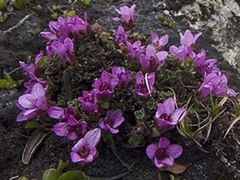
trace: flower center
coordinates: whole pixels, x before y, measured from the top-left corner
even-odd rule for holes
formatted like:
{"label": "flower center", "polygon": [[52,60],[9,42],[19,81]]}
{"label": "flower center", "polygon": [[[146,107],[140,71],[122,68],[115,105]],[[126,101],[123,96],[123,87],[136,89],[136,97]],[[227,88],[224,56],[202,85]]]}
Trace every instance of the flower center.
{"label": "flower center", "polygon": [[82,133],[82,127],[78,125],[74,125],[76,126],[70,126],[69,130],[67,131],[71,132],[75,132],[80,138],[83,134]]}
{"label": "flower center", "polygon": [[163,149],[158,149],[155,154],[155,157],[159,160],[163,159],[166,155],[166,151]]}
{"label": "flower center", "polygon": [[90,96],[86,98],[86,102],[94,103],[94,99],[95,100],[93,96]]}
{"label": "flower center", "polygon": [[110,89],[109,86],[109,84],[105,82],[100,86],[99,90],[102,91]]}
{"label": "flower center", "polygon": [[161,115],[160,118],[165,120],[166,121],[171,121],[170,117],[166,114],[165,113]]}
{"label": "flower center", "polygon": [[89,148],[88,149],[85,145],[84,147],[82,147],[78,153],[81,157],[86,158],[89,154],[90,151]]}
{"label": "flower center", "polygon": [[108,117],[105,121],[105,124],[108,124],[111,128],[114,124],[114,123],[113,119],[109,118]]}
{"label": "flower center", "polygon": [[143,80],[142,83],[138,85],[140,92],[144,94],[148,93],[148,90]]}
{"label": "flower center", "polygon": [[156,66],[157,62],[155,57],[151,56],[149,62],[150,60],[150,65],[152,66]]}

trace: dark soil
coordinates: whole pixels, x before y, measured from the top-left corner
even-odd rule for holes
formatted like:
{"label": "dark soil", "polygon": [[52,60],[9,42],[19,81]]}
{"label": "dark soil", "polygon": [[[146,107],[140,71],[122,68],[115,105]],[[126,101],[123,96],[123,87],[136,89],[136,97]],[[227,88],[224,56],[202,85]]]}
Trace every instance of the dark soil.
{"label": "dark soil", "polygon": [[[117,26],[112,20],[112,17],[116,16],[115,8],[125,5],[137,4],[136,13],[137,24],[136,29],[146,35],[152,30],[162,35],[166,33],[170,35],[170,42],[178,43],[179,39],[179,32],[189,28],[181,18],[167,17],[169,21],[175,20],[178,24],[174,27],[170,27],[161,23],[156,16],[164,10],[176,11],[188,3],[194,3],[194,0],[188,1],[171,1],[146,0],[142,1],[132,0],[117,1],[113,0],[93,0],[88,8],[78,4],[72,5],[68,4],[64,1],[57,0],[51,1],[44,0],[40,1],[32,1],[31,4],[19,10],[15,10],[8,15],[4,23],[0,25],[0,78],[3,78],[3,71],[9,72],[18,66],[18,60],[26,60],[28,56],[35,56],[40,50],[44,49],[45,41],[41,38],[30,33],[37,28],[41,30],[47,29],[48,21],[51,20],[51,13],[48,8],[54,5],[63,5],[64,9],[75,10],[80,17],[86,10],[91,24],[95,22],[99,23],[107,32],[111,33],[111,30]],[[8,179],[19,176],[26,176],[30,178],[40,179],[44,171],[51,167],[56,167],[60,159],[65,160],[69,160],[69,151],[71,147],[68,141],[51,134],[46,138],[28,165],[24,165],[21,160],[21,156],[30,134],[24,127],[26,123],[17,123],[15,120],[18,111],[14,104],[14,102],[21,93],[22,89],[16,89],[12,90],[0,90],[0,180]],[[212,180],[217,179],[228,180],[240,178],[240,146],[237,141],[240,130],[238,124],[234,127],[229,136],[224,140],[221,140],[230,123],[223,119],[215,123],[209,140],[203,145],[203,149],[200,148],[190,140],[185,140],[179,136],[173,140],[180,142],[184,149],[184,154],[176,161],[187,166],[187,170],[180,177],[180,179],[197,180]],[[145,155],[145,148],[129,149],[125,148],[119,140],[116,145],[119,156],[125,161],[130,164],[135,161],[134,169],[121,179],[128,180],[146,180],[159,179],[159,175],[153,164]],[[116,176],[128,170],[117,160],[112,151],[103,144],[98,147],[99,151],[99,155],[93,163],[85,167],[75,164],[71,164],[67,170],[77,169],[81,169],[88,175],[92,177],[107,178]],[[208,56],[220,59],[220,66],[230,77],[230,83],[235,89],[239,91],[239,74],[224,61],[217,49],[215,49],[210,45],[218,43],[211,39],[211,33],[206,29],[202,29],[203,35],[197,44],[198,48],[203,48],[208,49]],[[17,28],[8,33],[1,33],[1,31],[5,31],[19,22],[22,18],[31,13],[30,18]],[[13,78],[20,80],[24,78],[21,71],[14,73]],[[40,4],[44,9],[40,11],[36,11],[32,8]],[[162,179],[169,179],[168,173],[162,173]],[[239,30],[232,29],[233,34]]]}

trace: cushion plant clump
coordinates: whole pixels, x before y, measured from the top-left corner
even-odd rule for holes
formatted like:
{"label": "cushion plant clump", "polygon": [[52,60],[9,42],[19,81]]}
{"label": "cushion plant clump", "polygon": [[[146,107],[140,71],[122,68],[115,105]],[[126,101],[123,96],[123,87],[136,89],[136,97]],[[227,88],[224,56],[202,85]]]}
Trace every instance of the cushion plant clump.
{"label": "cushion plant clump", "polygon": [[113,36],[103,31],[99,24],[89,25],[86,12],[83,19],[76,15],[64,18],[60,17],[55,21],[49,21],[49,31],[39,33],[47,40],[46,49],[36,56],[34,63],[29,64],[19,61],[20,65],[31,81],[23,83],[27,91],[19,97],[16,103],[21,111],[17,117],[17,122],[28,121],[37,121],[41,124],[40,128],[46,130],[50,128],[56,135],[68,139],[73,145],[70,154],[72,162],[84,165],[92,162],[97,156],[97,146],[101,139],[113,139],[121,138],[124,143],[131,147],[145,147],[146,154],[159,170],[173,166],[176,158],[180,157],[184,149],[180,145],[181,141],[173,144],[169,141],[176,141],[175,137],[170,135],[178,131],[179,135],[191,139],[199,145],[208,138],[212,124],[216,119],[221,117],[226,110],[224,104],[232,97],[236,97],[237,93],[228,86],[228,79],[217,66],[217,59],[207,59],[206,50],[202,49],[198,52],[194,45],[203,33],[192,34],[190,30],[180,33],[180,46],[170,45],[168,35],[160,36],[153,32],[149,35],[149,39],[144,36],[137,36],[133,29],[136,22],[134,17],[135,5],[130,7],[124,6],[116,10],[119,16],[112,19],[120,24],[116,30],[112,30]]}

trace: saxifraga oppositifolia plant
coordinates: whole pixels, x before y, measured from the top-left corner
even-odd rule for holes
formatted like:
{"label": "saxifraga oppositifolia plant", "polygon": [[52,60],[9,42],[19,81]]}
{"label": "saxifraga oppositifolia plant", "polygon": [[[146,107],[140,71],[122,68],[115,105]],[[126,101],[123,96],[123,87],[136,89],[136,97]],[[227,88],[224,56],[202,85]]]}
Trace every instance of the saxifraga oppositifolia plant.
{"label": "saxifraga oppositifolia plant", "polygon": [[[21,111],[17,117],[17,122],[28,121],[37,121],[45,131],[50,128],[57,136],[64,137],[75,143],[70,152],[72,163],[86,164],[92,162],[97,156],[97,145],[101,139],[122,137],[126,146],[137,147],[146,147],[146,154],[153,162],[158,169],[174,166],[174,159],[180,157],[184,149],[178,144],[171,144],[168,135],[177,130],[181,136],[193,139],[200,147],[203,140],[207,140],[210,132],[212,123],[226,111],[224,104],[228,98],[237,96],[236,92],[228,86],[228,79],[216,65],[217,59],[206,59],[206,50],[202,49],[199,53],[195,48],[195,43],[202,33],[193,34],[189,29],[180,34],[180,46],[171,45],[166,48],[169,40],[168,35],[159,36],[152,31],[150,40],[134,35],[134,25],[136,21],[134,17],[135,5],[130,7],[124,6],[116,10],[120,16],[112,19],[121,23],[116,30],[113,30],[113,38],[107,33],[102,31],[100,24],[88,25],[86,12],[83,19],[76,15],[64,18],[60,17],[55,21],[49,21],[49,31],[41,32],[41,36],[47,40],[46,56],[42,50],[36,57],[34,63],[28,64],[20,61],[20,65],[31,81],[23,83],[26,89],[25,93],[18,98],[16,104]],[[100,56],[96,58],[100,61],[94,61],[94,56]],[[197,122],[198,126],[191,126]],[[111,53],[116,55],[111,57]]]}

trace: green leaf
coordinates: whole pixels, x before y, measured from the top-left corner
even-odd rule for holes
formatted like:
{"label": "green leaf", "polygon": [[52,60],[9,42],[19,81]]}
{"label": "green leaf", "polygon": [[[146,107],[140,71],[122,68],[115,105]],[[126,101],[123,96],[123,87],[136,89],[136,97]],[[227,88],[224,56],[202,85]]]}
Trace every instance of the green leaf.
{"label": "green leaf", "polygon": [[81,171],[69,171],[65,173],[60,176],[57,180],[88,180],[89,178]]}
{"label": "green leaf", "polygon": [[112,40],[111,42],[112,38],[111,35],[109,33],[103,32],[102,32],[100,36],[100,40],[103,42],[108,44],[112,44]]}
{"label": "green leaf", "polygon": [[62,6],[60,5],[52,5],[53,12],[54,11],[61,11]]}
{"label": "green leaf", "polygon": [[158,15],[158,19],[159,19],[161,23],[164,23],[166,19],[163,13],[161,13]]}
{"label": "green leaf", "polygon": [[72,17],[76,15],[76,12],[74,11],[64,11],[63,13],[63,17],[66,18],[68,16]]}
{"label": "green leaf", "polygon": [[34,129],[41,128],[42,127],[40,123],[36,121],[29,121],[28,123],[27,121],[25,128],[30,129]]}
{"label": "green leaf", "polygon": [[67,102],[68,105],[70,105],[75,109],[77,109],[79,107],[79,103],[77,98],[76,98],[72,100]]}
{"label": "green leaf", "polygon": [[171,180],[175,180],[175,176],[171,174],[170,173],[169,178]]}
{"label": "green leaf", "polygon": [[51,16],[53,19],[57,19],[58,15],[57,13],[52,13]]}
{"label": "green leaf", "polygon": [[63,161],[61,159],[58,165],[57,169],[59,172],[63,172],[61,171],[66,168],[68,165],[68,161]]}
{"label": "green leaf", "polygon": [[42,177],[42,180],[58,180],[58,178],[61,174],[57,169],[51,168],[49,169],[47,169],[44,173]]}
{"label": "green leaf", "polygon": [[178,24],[174,21],[171,21],[169,24],[170,27],[174,27]]}
{"label": "green leaf", "polygon": [[4,8],[5,10],[7,6],[5,0],[0,0],[0,11],[4,10]]}
{"label": "green leaf", "polygon": [[38,65],[42,67],[46,67],[43,65],[47,65],[45,64],[47,63],[49,59],[48,56],[44,56],[37,62],[37,66]]}
{"label": "green leaf", "polygon": [[137,147],[138,146],[143,145],[144,141],[144,137],[142,136],[140,136],[136,134],[132,134],[128,140],[128,143],[132,145],[133,147]]}
{"label": "green leaf", "polygon": [[17,82],[13,80],[9,74],[7,74],[5,78],[6,79],[0,79],[0,89],[11,89],[17,86]]}
{"label": "green leaf", "polygon": [[174,95],[172,91],[161,91],[160,94],[160,96],[164,98],[165,99],[173,96]]}
{"label": "green leaf", "polygon": [[184,118],[183,123],[182,122],[183,128],[182,129],[185,136],[188,137],[192,137],[192,135],[191,131],[189,127],[188,119],[186,118]]}
{"label": "green leaf", "polygon": [[4,22],[5,19],[2,12],[0,10],[0,24]]}
{"label": "green leaf", "polygon": [[152,130],[152,136],[154,137],[158,137],[162,134],[161,133],[156,127],[153,127]]}
{"label": "green leaf", "polygon": [[31,32],[33,36],[36,36],[40,34],[41,30],[38,28],[36,28],[31,31]]}
{"label": "green leaf", "polygon": [[101,103],[101,107],[104,109],[108,110],[110,107],[110,103],[106,101],[102,101]]}
{"label": "green leaf", "polygon": [[89,4],[90,6],[91,0],[81,0],[81,1],[83,4],[88,6]]}
{"label": "green leaf", "polygon": [[69,11],[68,14],[71,18],[72,17],[76,15],[76,11],[72,10],[73,11]]}
{"label": "green leaf", "polygon": [[20,9],[24,6],[29,3],[29,0],[17,0],[13,1],[13,7],[17,9]]}
{"label": "green leaf", "polygon": [[41,11],[43,10],[43,7],[40,5],[38,5],[32,8],[34,9],[32,10]]}
{"label": "green leaf", "polygon": [[9,82],[5,79],[0,79],[0,88],[3,89],[10,89],[10,87]]}
{"label": "green leaf", "polygon": [[136,117],[137,121],[142,122],[145,116],[145,114],[144,109],[140,109],[142,110],[138,110],[134,112],[134,116]]}
{"label": "green leaf", "polygon": [[147,106],[149,110],[151,110],[155,109],[156,103],[154,99],[155,98],[151,98],[147,103]]}

